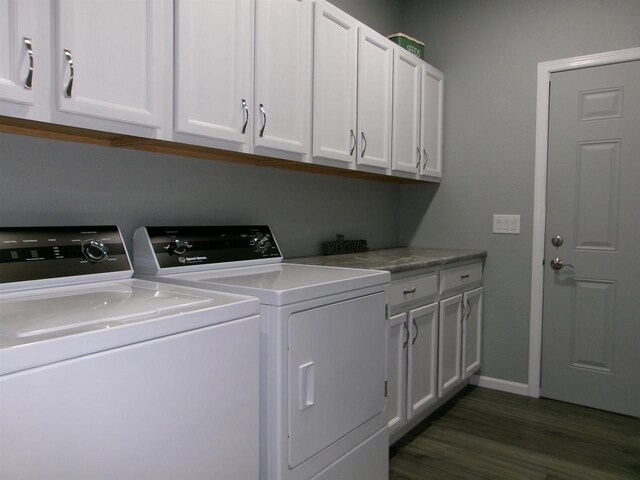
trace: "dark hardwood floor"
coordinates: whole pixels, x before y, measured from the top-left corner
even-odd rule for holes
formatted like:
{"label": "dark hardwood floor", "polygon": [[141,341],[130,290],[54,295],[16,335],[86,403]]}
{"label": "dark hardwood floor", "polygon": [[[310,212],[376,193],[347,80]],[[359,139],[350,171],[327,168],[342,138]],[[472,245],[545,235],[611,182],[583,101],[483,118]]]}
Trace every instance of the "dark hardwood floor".
{"label": "dark hardwood floor", "polygon": [[390,448],[390,480],[486,479],[491,480],[544,479],[553,480],[640,479],[640,419],[633,418],[546,399],[537,399],[476,387],[469,387]]}

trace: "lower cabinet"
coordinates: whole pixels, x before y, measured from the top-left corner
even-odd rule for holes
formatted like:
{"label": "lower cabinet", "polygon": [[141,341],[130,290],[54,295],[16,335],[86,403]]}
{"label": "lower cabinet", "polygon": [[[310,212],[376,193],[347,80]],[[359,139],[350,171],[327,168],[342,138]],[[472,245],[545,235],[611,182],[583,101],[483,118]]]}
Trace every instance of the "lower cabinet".
{"label": "lower cabinet", "polygon": [[447,399],[480,368],[482,308],[482,263],[473,263],[392,280],[389,296],[389,302],[392,315],[388,324],[387,362],[387,406],[389,431],[392,442],[424,418]]}

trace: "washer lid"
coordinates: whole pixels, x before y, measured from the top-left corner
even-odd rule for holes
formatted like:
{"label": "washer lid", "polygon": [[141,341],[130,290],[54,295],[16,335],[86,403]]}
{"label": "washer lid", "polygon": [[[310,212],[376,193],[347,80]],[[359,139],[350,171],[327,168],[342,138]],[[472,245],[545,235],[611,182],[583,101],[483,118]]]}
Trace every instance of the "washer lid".
{"label": "washer lid", "polygon": [[186,331],[253,316],[259,314],[260,305],[257,299],[238,295],[186,288],[179,286],[133,279],[118,281],[41,289],[30,292],[14,292],[0,295],[0,375],[20,370],[118,347],[129,345]]}

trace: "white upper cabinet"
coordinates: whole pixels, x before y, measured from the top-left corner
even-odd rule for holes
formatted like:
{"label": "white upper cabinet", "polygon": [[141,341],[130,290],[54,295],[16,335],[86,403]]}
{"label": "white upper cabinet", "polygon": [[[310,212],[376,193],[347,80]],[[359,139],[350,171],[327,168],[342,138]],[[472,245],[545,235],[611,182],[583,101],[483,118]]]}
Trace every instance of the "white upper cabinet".
{"label": "white upper cabinet", "polygon": [[422,159],[420,170],[421,175],[438,178],[442,177],[442,147],[443,125],[443,90],[444,76],[440,71],[427,64],[422,64],[422,91],[421,114],[421,133]]}
{"label": "white upper cabinet", "polygon": [[254,145],[255,153],[262,153],[263,148],[298,154],[297,159],[310,153],[311,119],[311,100],[313,45],[313,2],[309,0],[257,0],[255,7],[255,99],[253,107]]}
{"label": "white upper cabinet", "polygon": [[[106,130],[111,130],[110,126],[93,123],[90,119],[106,120],[124,124],[155,128],[161,127],[164,117],[170,113],[163,110],[164,99],[171,93],[165,82],[170,75],[171,39],[171,3],[151,0],[125,0],[121,1],[103,0],[56,0],[54,22],[55,41],[53,51],[54,72],[57,80],[54,84],[56,108],[64,114],[54,117],[55,122],[96,129],[97,124]],[[131,131],[115,127],[114,131]]]}
{"label": "white upper cabinet", "polygon": [[253,22],[254,0],[175,0],[175,128],[178,133],[189,134],[203,138],[227,142],[213,145],[223,148],[240,149],[251,137],[252,126],[250,120],[252,106]]}
{"label": "white upper cabinet", "polygon": [[317,0],[315,18],[314,71],[313,132],[313,157],[339,161],[343,166],[355,163],[356,138],[357,90],[357,36],[358,21],[324,0]]}
{"label": "white upper cabinet", "polygon": [[421,110],[420,106],[421,94],[421,75],[422,61],[404,49],[396,48],[395,53],[393,96],[394,100],[393,113],[393,138],[392,171],[417,174],[421,160],[420,135],[420,122]]}
{"label": "white upper cabinet", "polygon": [[357,163],[376,167],[389,168],[391,159],[392,92],[394,51],[393,44],[380,34],[361,24],[359,28],[358,57],[358,144]]}
{"label": "white upper cabinet", "polygon": [[[36,2],[29,0],[0,0],[0,99],[27,105],[34,105],[34,99],[33,89],[34,83],[35,50],[39,50],[44,47],[44,42],[39,41],[36,20]],[[35,49],[34,44],[37,44],[39,48]]]}

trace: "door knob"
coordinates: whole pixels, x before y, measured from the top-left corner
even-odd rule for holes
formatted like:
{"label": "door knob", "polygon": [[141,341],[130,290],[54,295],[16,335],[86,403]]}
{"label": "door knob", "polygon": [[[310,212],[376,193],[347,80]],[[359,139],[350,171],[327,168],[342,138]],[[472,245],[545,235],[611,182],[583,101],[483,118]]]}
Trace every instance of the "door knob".
{"label": "door knob", "polygon": [[557,235],[553,237],[552,236],[551,241],[552,245],[556,247],[560,247],[563,243],[563,238],[559,235]]}
{"label": "door knob", "polygon": [[560,270],[564,267],[574,267],[574,266],[570,264],[566,264],[559,258],[555,258],[550,261],[550,267],[556,270]]}

